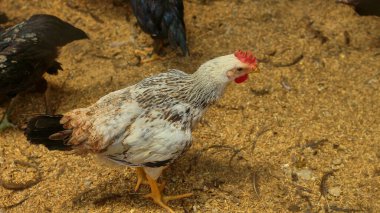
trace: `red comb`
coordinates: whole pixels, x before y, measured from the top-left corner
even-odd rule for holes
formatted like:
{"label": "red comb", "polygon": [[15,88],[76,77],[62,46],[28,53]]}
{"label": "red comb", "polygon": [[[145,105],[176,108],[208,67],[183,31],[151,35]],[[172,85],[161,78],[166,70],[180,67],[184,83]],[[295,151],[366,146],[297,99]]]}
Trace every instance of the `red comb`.
{"label": "red comb", "polygon": [[252,66],[256,66],[256,57],[253,56],[252,52],[248,51],[245,52],[241,50],[236,50],[234,54],[236,58],[237,57],[241,62],[248,64]]}

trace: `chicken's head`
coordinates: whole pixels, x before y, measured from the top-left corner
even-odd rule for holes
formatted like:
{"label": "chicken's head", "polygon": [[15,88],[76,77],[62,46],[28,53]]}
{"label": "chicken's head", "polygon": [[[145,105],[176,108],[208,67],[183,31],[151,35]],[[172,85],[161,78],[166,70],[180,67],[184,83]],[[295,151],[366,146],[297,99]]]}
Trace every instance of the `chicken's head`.
{"label": "chicken's head", "polygon": [[225,84],[229,82],[234,81],[237,83],[242,83],[248,79],[248,74],[258,70],[257,67],[257,61],[251,52],[248,51],[246,52],[239,50],[232,54],[218,57],[211,60],[203,64],[199,69],[196,75],[201,77],[203,79],[207,79],[207,81],[212,82],[216,84]]}
{"label": "chicken's head", "polygon": [[228,70],[226,74],[229,79],[233,80],[237,83],[241,83],[247,80],[248,78],[248,74],[254,71],[258,70],[257,67],[257,61],[256,59],[251,52],[247,51],[246,52],[239,50],[234,53],[234,57],[238,60],[235,62],[235,66],[232,69]]}

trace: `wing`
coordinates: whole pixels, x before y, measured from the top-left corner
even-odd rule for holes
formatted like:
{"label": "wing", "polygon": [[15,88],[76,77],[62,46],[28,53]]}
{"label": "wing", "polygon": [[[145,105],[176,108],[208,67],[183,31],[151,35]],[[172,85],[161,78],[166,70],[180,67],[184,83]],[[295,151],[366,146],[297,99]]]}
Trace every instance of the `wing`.
{"label": "wing", "polygon": [[71,129],[73,132],[68,144],[76,146],[85,150],[91,150],[95,152],[103,152],[110,144],[117,143],[134,120],[141,114],[143,110],[133,98],[133,94],[134,86],[131,86],[124,89],[113,92],[103,97],[90,107],[77,109],[65,114],[61,121],[65,128],[66,129]]}
{"label": "wing", "polygon": [[179,157],[191,144],[191,122],[189,118],[189,112],[190,106],[181,104],[177,104],[169,108],[157,108],[153,110],[146,111],[138,117],[123,136],[123,140],[118,143],[112,144],[103,155],[116,162],[122,164],[126,164],[130,166],[136,166],[159,167],[167,165]]}
{"label": "wing", "polygon": [[13,41],[6,41],[0,42],[0,93],[4,95],[13,96],[19,92],[27,89],[40,81],[44,72],[49,68],[56,63],[54,60],[58,53],[56,48],[48,48],[43,44],[32,40],[24,39],[16,39]]}

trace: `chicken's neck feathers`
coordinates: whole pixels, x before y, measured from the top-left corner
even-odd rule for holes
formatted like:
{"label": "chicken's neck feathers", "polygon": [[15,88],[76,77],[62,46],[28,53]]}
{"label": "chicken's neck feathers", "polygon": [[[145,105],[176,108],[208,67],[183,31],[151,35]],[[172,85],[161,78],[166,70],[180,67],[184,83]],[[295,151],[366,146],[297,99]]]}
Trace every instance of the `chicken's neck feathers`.
{"label": "chicken's neck feathers", "polygon": [[213,72],[214,66],[201,66],[196,72],[190,75],[190,80],[185,91],[188,102],[192,103],[196,105],[206,107],[211,104],[217,100],[222,96],[227,85],[229,81],[220,80],[209,75],[208,74]]}
{"label": "chicken's neck feathers", "polygon": [[222,95],[224,91],[225,85],[221,84],[214,84],[213,82],[207,81],[206,82],[207,78],[202,80],[195,78],[197,79],[193,79],[192,83],[190,84],[189,85],[185,93],[186,93],[186,97],[188,101],[189,102],[195,105],[205,107],[219,99]]}
{"label": "chicken's neck feathers", "polygon": [[169,100],[170,104],[181,102],[189,104],[194,107],[204,109],[217,100],[222,96],[227,85],[230,81],[226,75],[227,71],[233,68],[235,59],[230,55],[226,55],[209,61],[201,65],[196,72],[192,74],[188,74],[179,70],[172,69],[165,73],[162,73],[143,80],[136,85],[136,100],[142,108],[150,107],[154,107],[167,105]]}
{"label": "chicken's neck feathers", "polygon": [[189,87],[187,91],[191,102],[200,102],[204,104],[208,104],[212,103],[218,99],[222,96],[226,87],[230,81],[227,76],[226,72],[234,67],[236,63],[236,58],[232,55],[226,55],[211,60],[201,65],[196,72],[190,75],[192,80],[192,82]]}

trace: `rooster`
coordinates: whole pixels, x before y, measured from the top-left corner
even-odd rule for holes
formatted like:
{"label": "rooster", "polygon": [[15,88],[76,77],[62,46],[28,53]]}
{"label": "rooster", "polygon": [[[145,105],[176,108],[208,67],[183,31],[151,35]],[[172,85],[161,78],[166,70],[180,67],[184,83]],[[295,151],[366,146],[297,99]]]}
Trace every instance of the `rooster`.
{"label": "rooster", "polygon": [[[76,40],[88,38],[85,32],[54,16],[40,14],[42,15],[34,15],[27,20],[5,30],[0,32],[0,97],[5,97],[13,98],[19,93],[29,89],[35,89],[41,92],[45,91],[47,87],[46,81],[43,77],[43,73],[57,74],[58,70],[62,70],[61,64],[55,60],[58,56],[58,48]],[[0,126],[0,130],[13,125],[7,119],[11,110],[12,100],[4,114]]]}
{"label": "rooster", "polygon": [[233,54],[222,56],[211,60],[201,65],[195,73],[190,74],[174,69],[145,79],[136,84],[111,93],[101,98],[94,104],[86,108],[75,109],[63,115],[40,115],[29,120],[25,130],[26,137],[32,144],[44,144],[48,149],[62,150],[73,149],[81,153],[94,153],[103,159],[118,164],[135,167],[138,179],[135,188],[136,192],[142,183],[149,184],[152,192],[144,197],[151,197],[155,203],[172,212],[171,208],[166,205],[167,201],[188,197],[191,193],[173,196],[166,196],[162,194],[163,184],[158,184],[157,180],[164,169],[179,157],[190,147],[192,139],[192,130],[207,108],[214,102],[220,98],[229,82],[242,83],[248,79],[248,74],[256,70],[256,59],[250,52],[237,51]]}
{"label": "rooster", "polygon": [[[184,20],[184,8],[182,0],[130,0],[130,3],[138,24],[144,32],[150,35],[154,39],[153,53],[157,53],[151,58],[142,62],[148,62],[159,58],[156,54],[160,54],[164,40],[168,40],[172,47],[180,47],[183,55],[187,56],[189,53],[186,43],[186,32]],[[147,55],[143,51],[135,51],[143,55]],[[148,55],[152,55],[152,53],[148,53]]]}

